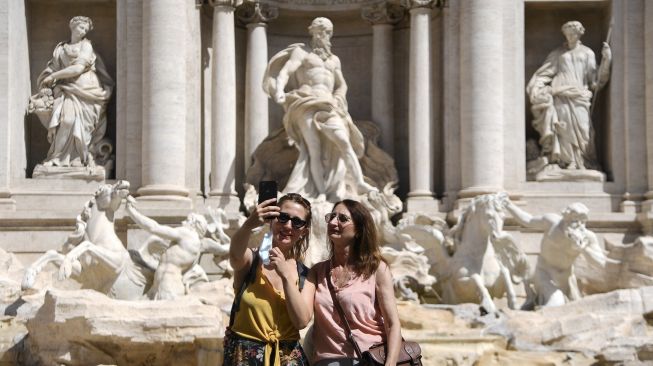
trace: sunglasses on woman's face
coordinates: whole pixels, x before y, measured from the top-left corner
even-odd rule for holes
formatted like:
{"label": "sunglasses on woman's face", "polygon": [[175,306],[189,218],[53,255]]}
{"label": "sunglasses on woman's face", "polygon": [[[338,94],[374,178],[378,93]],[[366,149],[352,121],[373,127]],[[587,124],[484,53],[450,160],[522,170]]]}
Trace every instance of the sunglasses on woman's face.
{"label": "sunglasses on woman's face", "polygon": [[293,229],[299,229],[303,228],[306,224],[307,222],[297,217],[291,217],[288,213],[282,212],[281,211],[277,217],[278,222],[281,224],[285,224],[289,221],[291,221],[291,225]]}
{"label": "sunglasses on woman's face", "polygon": [[344,224],[350,222],[351,218],[350,217],[346,215],[341,213],[332,212],[325,215],[325,220],[328,224],[330,222],[335,218],[337,218],[337,220],[340,224]]}

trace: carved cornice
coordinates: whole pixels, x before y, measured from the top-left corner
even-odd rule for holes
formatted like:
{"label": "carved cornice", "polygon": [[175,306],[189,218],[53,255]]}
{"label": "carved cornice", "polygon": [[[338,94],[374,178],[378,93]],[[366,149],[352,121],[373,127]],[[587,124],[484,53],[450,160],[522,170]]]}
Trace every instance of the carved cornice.
{"label": "carved cornice", "polygon": [[410,10],[410,9],[423,8],[434,8],[440,6],[441,6],[441,0],[401,0],[401,5]]}
{"label": "carved cornice", "polygon": [[243,3],[243,0],[208,0],[208,4],[215,7],[222,6],[235,8],[239,6]]}
{"label": "carved cornice", "polygon": [[270,5],[261,3],[257,1],[245,1],[242,5],[238,7],[235,14],[238,20],[243,24],[260,23],[265,23],[278,17],[278,8]]}
{"label": "carved cornice", "polygon": [[371,6],[363,7],[361,11],[362,18],[374,25],[377,24],[395,24],[402,20],[405,14],[405,10],[402,6],[392,3],[385,2],[381,3],[378,3]]}

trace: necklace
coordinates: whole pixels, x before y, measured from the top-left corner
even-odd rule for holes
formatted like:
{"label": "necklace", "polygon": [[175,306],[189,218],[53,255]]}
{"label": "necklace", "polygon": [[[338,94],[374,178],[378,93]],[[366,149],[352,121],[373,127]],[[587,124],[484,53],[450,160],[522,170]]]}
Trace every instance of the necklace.
{"label": "necklace", "polygon": [[343,287],[351,281],[356,277],[356,273],[346,265],[344,266],[333,267],[330,272],[330,275],[335,286],[339,288]]}

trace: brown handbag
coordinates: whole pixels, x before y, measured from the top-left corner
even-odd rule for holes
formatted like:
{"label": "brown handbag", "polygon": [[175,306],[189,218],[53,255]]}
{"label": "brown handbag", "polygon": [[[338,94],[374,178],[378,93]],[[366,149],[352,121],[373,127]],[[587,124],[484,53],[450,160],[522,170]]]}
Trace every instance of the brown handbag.
{"label": "brown handbag", "polygon": [[[402,340],[399,355],[397,361],[397,365],[409,365],[420,366],[422,365],[421,358],[421,348],[417,342]],[[372,365],[385,365],[386,352],[385,351],[386,346],[384,342],[373,346],[367,351],[363,352],[362,355],[363,364]]]}
{"label": "brown handbag", "polygon": [[[384,366],[386,357],[386,347],[385,343],[380,343],[373,346],[367,351],[361,352],[360,348],[355,340],[348,321],[340,304],[336,297],[334,287],[332,283],[330,272],[331,268],[330,262],[327,271],[327,283],[334,305],[340,316],[345,326],[348,339],[353,346],[356,354],[361,361],[360,366]],[[422,366],[421,357],[421,348],[418,343],[410,341],[406,341],[402,338],[399,355],[398,354],[397,365],[401,365]]]}

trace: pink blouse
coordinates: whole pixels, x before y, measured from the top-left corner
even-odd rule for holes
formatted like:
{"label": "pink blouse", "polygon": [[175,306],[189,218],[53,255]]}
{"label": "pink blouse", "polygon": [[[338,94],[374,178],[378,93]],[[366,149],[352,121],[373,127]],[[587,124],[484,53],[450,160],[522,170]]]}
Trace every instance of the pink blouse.
{"label": "pink blouse", "polygon": [[[340,289],[334,284],[336,296],[346,316],[355,339],[363,353],[373,345],[385,341],[385,330],[381,312],[375,300],[376,277],[373,275],[364,281],[361,277],[356,277]],[[323,359],[343,357],[358,358],[353,347],[347,338],[345,327],[337,310],[334,306],[327,282],[329,260],[316,264],[317,280],[314,307],[314,319],[313,342],[314,351],[313,363]]]}

